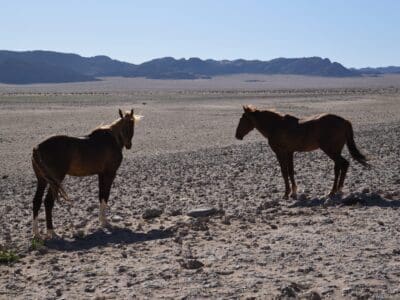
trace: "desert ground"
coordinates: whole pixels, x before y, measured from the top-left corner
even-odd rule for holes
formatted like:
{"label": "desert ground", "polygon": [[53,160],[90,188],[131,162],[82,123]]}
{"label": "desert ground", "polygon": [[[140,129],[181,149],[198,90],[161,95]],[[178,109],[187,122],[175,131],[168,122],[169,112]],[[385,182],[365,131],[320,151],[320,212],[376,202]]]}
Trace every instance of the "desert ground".
{"label": "desert ground", "polygon": [[[400,75],[363,78],[334,79],[313,77],[236,75],[205,80],[157,80],[114,78],[85,84],[0,85],[0,247],[19,256],[17,262],[0,264],[0,299],[200,299],[400,299]],[[101,229],[98,220],[97,177],[67,177],[63,184],[73,202],[72,207],[60,201],[55,204],[53,220],[59,238],[32,243],[32,203],[36,182],[31,165],[32,148],[47,137],[57,134],[82,136],[101,124],[108,124],[118,117],[118,108],[132,109],[145,117],[136,127],[132,150],[124,150],[124,159],[112,188],[108,215],[113,227]],[[342,197],[327,198],[333,180],[333,163],[321,150],[295,154],[296,179],[299,187],[298,199],[283,200],[284,184],[277,161],[266,140],[255,130],[242,141],[235,140],[234,135],[242,110],[242,104],[253,104],[260,108],[271,108],[300,117],[326,112],[338,114],[352,121],[357,146],[371,158],[372,169],[366,169],[353,160],[345,147],[343,154],[351,162]],[[199,208],[213,208],[209,216],[195,217],[187,215]],[[39,222],[41,230],[45,234],[44,207],[41,208]],[[152,210],[159,213],[144,219]]]}

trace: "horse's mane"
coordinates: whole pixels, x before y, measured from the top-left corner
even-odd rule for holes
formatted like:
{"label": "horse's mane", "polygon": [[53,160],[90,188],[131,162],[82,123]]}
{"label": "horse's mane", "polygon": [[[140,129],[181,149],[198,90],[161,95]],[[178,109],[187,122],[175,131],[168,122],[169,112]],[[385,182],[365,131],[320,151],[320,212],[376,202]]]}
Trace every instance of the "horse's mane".
{"label": "horse's mane", "polygon": [[[95,134],[95,133],[99,132],[110,131],[114,125],[115,126],[118,122],[119,123],[121,119],[120,118],[115,120],[112,123],[108,124],[103,124],[103,123],[96,127],[91,131],[89,135]],[[140,115],[133,115],[133,119],[134,123],[138,122],[139,121],[144,117]]]}
{"label": "horse's mane", "polygon": [[113,125],[115,125],[121,119],[118,119],[109,124],[103,124],[103,123],[93,129],[89,134],[89,136],[90,136],[97,133],[102,132],[110,131]]}
{"label": "horse's mane", "polygon": [[265,112],[275,114],[282,117],[285,115],[281,113],[274,108],[272,108],[270,109],[259,110],[262,112]]}

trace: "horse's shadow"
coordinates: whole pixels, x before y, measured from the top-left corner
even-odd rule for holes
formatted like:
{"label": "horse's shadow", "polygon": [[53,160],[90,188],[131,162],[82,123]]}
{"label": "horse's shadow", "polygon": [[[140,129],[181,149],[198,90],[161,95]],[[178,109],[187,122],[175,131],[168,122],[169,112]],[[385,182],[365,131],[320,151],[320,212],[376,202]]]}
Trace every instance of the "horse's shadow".
{"label": "horse's shadow", "polygon": [[302,200],[297,201],[289,207],[311,207],[331,205],[346,206],[358,205],[370,207],[374,206],[378,207],[393,208],[400,208],[400,200],[392,200],[384,198],[378,194],[374,193],[365,194],[361,193],[354,193],[344,197],[337,195],[329,199],[325,198],[318,198]]}
{"label": "horse's shadow", "polygon": [[143,233],[138,233],[126,228],[113,227],[106,230],[100,229],[83,237],[69,240],[67,239],[57,239],[47,240],[45,244],[47,248],[62,251],[75,251],[91,249],[97,247],[106,246],[112,244],[130,244],[155,240],[168,238],[173,236],[173,231],[169,229],[164,230],[156,229]]}

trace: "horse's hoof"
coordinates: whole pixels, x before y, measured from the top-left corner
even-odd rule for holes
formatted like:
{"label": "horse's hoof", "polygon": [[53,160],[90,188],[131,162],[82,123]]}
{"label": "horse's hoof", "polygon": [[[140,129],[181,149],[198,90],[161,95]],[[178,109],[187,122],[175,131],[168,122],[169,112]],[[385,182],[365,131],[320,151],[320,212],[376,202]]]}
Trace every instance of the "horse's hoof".
{"label": "horse's hoof", "polygon": [[34,233],[32,237],[33,240],[42,241],[44,240],[41,234],[37,233]]}
{"label": "horse's hoof", "polygon": [[293,200],[297,200],[297,193],[292,193],[290,196],[290,198],[295,199]]}
{"label": "horse's hoof", "polygon": [[326,197],[330,198],[334,197],[336,193],[332,191],[328,194],[328,196]]}
{"label": "horse's hoof", "polygon": [[107,221],[105,222],[101,222],[101,228],[109,229],[112,228],[112,224]]}
{"label": "horse's hoof", "polygon": [[287,194],[286,194],[282,197],[284,200],[288,200],[289,199],[289,195]]}
{"label": "horse's hoof", "polygon": [[55,233],[54,230],[48,230],[45,238],[46,240],[59,239],[60,239],[60,236]]}
{"label": "horse's hoof", "polygon": [[338,192],[332,193],[332,192],[328,194],[328,197],[327,198],[335,200],[339,200],[342,199],[343,193],[344,192],[339,191]]}

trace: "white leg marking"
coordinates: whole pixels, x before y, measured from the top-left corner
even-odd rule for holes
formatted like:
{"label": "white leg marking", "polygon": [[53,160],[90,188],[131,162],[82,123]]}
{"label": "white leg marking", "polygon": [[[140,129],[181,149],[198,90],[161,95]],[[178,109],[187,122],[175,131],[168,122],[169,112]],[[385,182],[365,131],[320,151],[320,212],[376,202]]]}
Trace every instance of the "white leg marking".
{"label": "white leg marking", "polygon": [[35,218],[33,218],[33,235],[34,237],[38,237],[40,236],[38,226],[38,222],[37,217]]}
{"label": "white leg marking", "polygon": [[102,199],[100,203],[99,214],[99,218],[101,226],[107,226],[108,224],[106,213],[107,205],[104,199]]}

